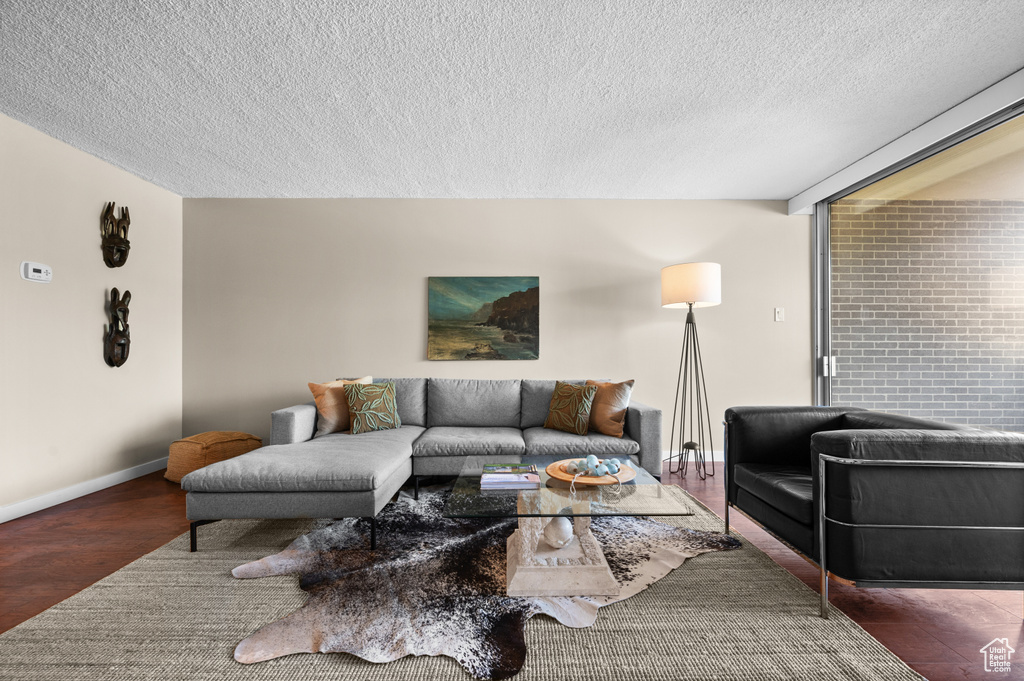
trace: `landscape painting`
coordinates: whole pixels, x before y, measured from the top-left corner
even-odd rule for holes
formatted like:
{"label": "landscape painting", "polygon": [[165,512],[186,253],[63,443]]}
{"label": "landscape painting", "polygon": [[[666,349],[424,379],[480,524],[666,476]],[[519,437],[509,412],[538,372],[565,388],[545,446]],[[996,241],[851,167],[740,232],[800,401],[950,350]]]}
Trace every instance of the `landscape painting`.
{"label": "landscape painting", "polygon": [[530,360],[539,358],[539,277],[428,277],[428,360]]}

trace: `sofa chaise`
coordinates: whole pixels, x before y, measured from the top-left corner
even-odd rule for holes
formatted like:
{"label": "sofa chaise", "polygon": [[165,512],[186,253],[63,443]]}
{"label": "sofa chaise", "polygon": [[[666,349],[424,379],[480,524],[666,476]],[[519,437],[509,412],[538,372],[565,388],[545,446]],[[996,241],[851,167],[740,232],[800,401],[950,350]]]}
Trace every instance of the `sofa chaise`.
{"label": "sofa chaise", "polygon": [[196,550],[196,527],[220,519],[257,518],[324,518],[369,517],[372,547],[376,542],[374,517],[411,477],[418,491],[419,476],[458,476],[467,455],[493,462],[519,462],[523,456],[541,455],[565,458],[595,454],[600,457],[629,458],[659,478],[661,473],[661,410],[631,401],[627,410],[622,439],[591,432],[584,436],[543,428],[556,380],[477,380],[421,378],[376,379],[374,383],[393,382],[401,428],[357,434],[335,433],[316,437],[317,408],[311,402],[272,412],[270,445],[189,473],[180,483],[187,492],[185,513],[190,521],[191,549]]}
{"label": "sofa chaise", "polygon": [[736,508],[819,565],[821,584],[821,617],[828,617],[828,573],[865,587],[1022,589],[1024,580],[1024,434],[984,430],[868,410],[839,407],[734,407],[725,412],[726,529],[728,533],[730,507]]}

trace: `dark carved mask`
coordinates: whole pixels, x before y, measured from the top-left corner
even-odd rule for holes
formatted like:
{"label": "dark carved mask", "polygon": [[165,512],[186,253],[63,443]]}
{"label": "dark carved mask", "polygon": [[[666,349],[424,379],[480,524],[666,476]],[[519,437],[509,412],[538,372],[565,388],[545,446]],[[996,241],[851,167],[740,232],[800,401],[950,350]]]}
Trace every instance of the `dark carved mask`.
{"label": "dark carved mask", "polygon": [[130,223],[129,209],[122,206],[119,218],[115,218],[114,210],[115,206],[114,202],[110,202],[106,206],[101,216],[101,227],[103,258],[106,265],[111,268],[120,267],[126,262],[130,248],[130,243],[127,237]]}
{"label": "dark carved mask", "polygon": [[117,288],[113,288],[111,292],[109,310],[110,322],[104,344],[104,359],[109,366],[120,367],[127,361],[130,348],[130,336],[128,323],[129,305],[131,298],[130,292],[126,290],[122,298]]}

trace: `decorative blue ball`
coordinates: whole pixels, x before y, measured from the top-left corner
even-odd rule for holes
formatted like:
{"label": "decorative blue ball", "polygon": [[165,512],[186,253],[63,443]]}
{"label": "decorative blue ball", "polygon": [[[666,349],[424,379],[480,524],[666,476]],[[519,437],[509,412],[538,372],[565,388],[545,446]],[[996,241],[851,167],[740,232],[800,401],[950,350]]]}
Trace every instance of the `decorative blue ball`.
{"label": "decorative blue ball", "polygon": [[598,474],[596,468],[592,467],[588,467],[586,474],[587,476],[596,477]]}
{"label": "decorative blue ball", "polygon": [[574,475],[578,472],[578,466],[576,462],[569,462],[566,466],[567,473]]}
{"label": "decorative blue ball", "polygon": [[608,465],[613,464],[617,466],[619,465],[619,460],[616,458],[610,458],[612,459],[607,459],[603,462]]}
{"label": "decorative blue ball", "polygon": [[598,458],[594,455],[589,455],[586,459],[586,463],[590,466],[596,466],[599,462]]}
{"label": "decorative blue ball", "polygon": [[608,466],[602,463],[596,466],[596,471],[597,475],[602,476],[607,475],[609,471]]}
{"label": "decorative blue ball", "polygon": [[618,474],[620,468],[617,463],[610,463],[607,465],[608,473],[613,475]]}

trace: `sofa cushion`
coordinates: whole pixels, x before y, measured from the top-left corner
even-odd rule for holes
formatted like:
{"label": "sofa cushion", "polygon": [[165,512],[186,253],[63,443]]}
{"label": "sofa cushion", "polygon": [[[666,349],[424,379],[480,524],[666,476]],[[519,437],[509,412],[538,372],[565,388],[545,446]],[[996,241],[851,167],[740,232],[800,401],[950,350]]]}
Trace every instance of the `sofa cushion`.
{"label": "sofa cushion", "polygon": [[[552,395],[557,381],[544,379],[523,379],[522,384],[522,415],[520,427],[524,429],[543,426],[548,414]],[[585,379],[561,380],[561,382],[576,385],[582,385],[586,383]],[[606,382],[608,379],[594,379],[598,382]]]}
{"label": "sofa cushion", "polygon": [[520,424],[521,406],[521,380],[493,380],[441,379],[429,378],[427,384],[427,426],[503,427],[518,428]]}
{"label": "sofa cushion", "polygon": [[814,527],[794,519],[742,488],[738,488],[737,493],[736,506],[754,519],[768,530],[779,537],[805,555],[817,561],[817,545]]}
{"label": "sofa cushion", "polygon": [[498,455],[517,457],[523,455],[526,449],[522,431],[517,428],[497,427],[451,427],[439,426],[428,429],[414,444],[413,455],[417,457]]}
{"label": "sofa cushion", "polygon": [[593,454],[601,458],[608,456],[621,457],[639,453],[639,443],[627,436],[618,438],[592,432],[582,436],[540,427],[523,430],[523,436],[526,446],[526,455],[558,456],[559,458],[582,457]]}
{"label": "sofa cushion", "polygon": [[395,395],[399,417],[404,425],[426,426],[427,414],[427,394],[426,390],[427,378],[375,378],[373,383],[381,383],[390,382],[395,384]]}
{"label": "sofa cushion", "polygon": [[425,431],[422,427],[405,426],[401,428],[354,435],[340,433],[330,434],[300,443],[267,446],[228,460],[216,463],[188,474],[182,480],[182,487],[191,492],[299,492],[312,491],[351,492],[375,490],[411,457],[413,442]]}
{"label": "sofa cushion", "polygon": [[[466,456],[413,456],[412,461],[412,471],[414,475],[425,476],[437,476],[450,477],[459,476],[466,467],[468,460]],[[474,468],[485,463],[503,464],[520,462],[522,457],[514,455],[500,453],[474,456]]]}
{"label": "sofa cushion", "polygon": [[786,515],[806,525],[813,525],[813,486],[812,477],[809,470],[803,467],[748,463],[738,463],[733,468],[734,483]]}

